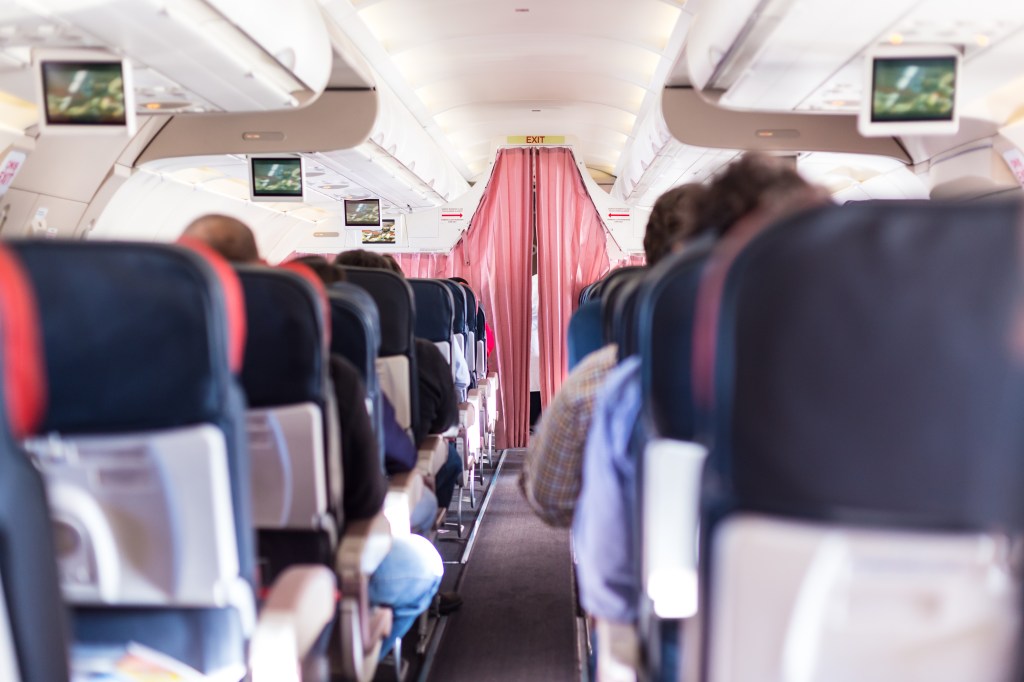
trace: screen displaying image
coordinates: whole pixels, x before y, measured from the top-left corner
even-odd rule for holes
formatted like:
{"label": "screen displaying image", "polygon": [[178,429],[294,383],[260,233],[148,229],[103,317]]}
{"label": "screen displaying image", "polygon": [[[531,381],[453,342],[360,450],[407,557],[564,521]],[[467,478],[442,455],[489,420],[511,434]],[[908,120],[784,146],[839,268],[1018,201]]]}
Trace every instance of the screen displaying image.
{"label": "screen displaying image", "polygon": [[301,158],[295,157],[273,158],[265,158],[253,157],[251,161],[252,189],[254,197],[303,197],[301,165]]}
{"label": "screen displaying image", "polygon": [[876,122],[931,121],[945,121],[953,119],[956,81],[956,57],[922,57],[918,58],[876,58],[873,68],[871,120]]}
{"label": "screen displaying image", "polygon": [[378,230],[362,230],[362,244],[396,244],[396,235],[395,220],[389,219],[385,219],[381,221],[381,228]]}
{"label": "screen displaying image", "polygon": [[127,126],[123,67],[121,62],[43,61],[41,66],[46,120],[51,124]]}
{"label": "screen displaying image", "polygon": [[378,199],[367,199],[365,200],[347,200],[344,202],[345,212],[345,222],[346,226],[357,226],[376,227],[381,225],[380,216],[380,204]]}

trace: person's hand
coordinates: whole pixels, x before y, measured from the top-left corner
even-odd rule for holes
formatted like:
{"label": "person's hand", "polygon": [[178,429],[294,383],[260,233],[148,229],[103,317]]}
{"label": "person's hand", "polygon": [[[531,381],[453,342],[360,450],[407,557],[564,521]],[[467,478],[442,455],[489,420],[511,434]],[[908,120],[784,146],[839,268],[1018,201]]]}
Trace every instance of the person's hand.
{"label": "person's hand", "polygon": [[436,494],[436,486],[435,481],[433,475],[427,474],[422,474],[424,486]]}

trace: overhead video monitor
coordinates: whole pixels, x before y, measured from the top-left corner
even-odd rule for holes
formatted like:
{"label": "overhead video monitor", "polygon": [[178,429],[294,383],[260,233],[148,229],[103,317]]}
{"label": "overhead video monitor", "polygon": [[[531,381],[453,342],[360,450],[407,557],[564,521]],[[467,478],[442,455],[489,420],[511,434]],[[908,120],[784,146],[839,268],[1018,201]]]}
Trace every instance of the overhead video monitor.
{"label": "overhead video monitor", "polygon": [[296,155],[278,155],[276,156],[250,156],[250,193],[253,201],[281,202],[292,201],[299,202],[303,201],[303,185],[302,158]]}
{"label": "overhead video monitor", "polygon": [[859,120],[859,130],[863,136],[902,136],[955,134],[959,126],[957,100],[960,54],[954,47],[901,46],[877,48],[868,55],[865,88]]}
{"label": "overhead video monitor", "polygon": [[131,81],[131,69],[128,61],[99,52],[69,50],[57,51],[40,51],[35,54],[42,114],[39,125],[41,133],[133,135],[136,128],[134,94]]}
{"label": "overhead video monitor", "polygon": [[376,228],[381,225],[380,207],[380,203],[378,199],[362,199],[358,200],[344,200],[345,221],[345,225],[349,227],[371,227]]}
{"label": "overhead video monitor", "polygon": [[361,244],[375,244],[392,245],[396,243],[396,228],[394,219],[382,219],[379,229],[363,229],[361,236]]}

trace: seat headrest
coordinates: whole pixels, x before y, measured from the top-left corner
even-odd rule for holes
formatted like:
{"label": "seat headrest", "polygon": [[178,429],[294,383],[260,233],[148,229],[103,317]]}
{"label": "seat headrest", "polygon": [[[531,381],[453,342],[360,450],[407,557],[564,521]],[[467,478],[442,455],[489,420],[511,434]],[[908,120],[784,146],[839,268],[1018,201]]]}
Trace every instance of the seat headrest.
{"label": "seat headrest", "polygon": [[221,258],[174,245],[106,242],[26,241],[10,243],[31,279],[39,303],[48,376],[49,408],[40,430],[74,434],[126,432],[166,428],[218,420],[223,413],[236,357],[240,365],[244,342],[244,307],[240,286],[232,269]]}
{"label": "seat headrest", "polygon": [[473,325],[472,320],[476,317],[478,309],[478,304],[476,296],[472,289],[468,286],[464,284],[458,283],[463,290],[467,301],[467,319],[471,327]]}
{"label": "seat headrest", "polygon": [[466,294],[463,288],[459,283],[448,280],[437,280],[447,286],[453,297],[454,313],[453,330],[455,334],[466,334],[467,330],[467,301]]}
{"label": "seat headrest", "polygon": [[590,291],[587,300],[602,300],[607,293],[609,287],[614,286],[617,281],[620,277],[627,277],[634,271],[642,268],[645,266],[623,266],[610,271],[601,279],[587,287]]}
{"label": "seat headrest", "polygon": [[20,263],[6,248],[0,248],[0,339],[2,360],[3,402],[6,411],[6,422],[14,439],[21,439],[34,432],[42,420],[46,406],[46,370],[40,325],[34,292]]}
{"label": "seat headrest", "polygon": [[326,386],[328,345],[323,303],[315,282],[290,269],[243,265],[236,265],[236,269],[243,288],[249,330],[241,378],[250,408],[274,407],[310,402],[323,405]]}
{"label": "seat headrest", "polygon": [[635,353],[636,349],[637,314],[639,295],[642,290],[646,272],[642,272],[639,276],[628,279],[620,289],[612,311],[612,322],[609,340],[618,344],[618,359],[623,359]]}
{"label": "seat headrest", "polygon": [[416,303],[416,319],[415,336],[434,342],[450,342],[453,332],[454,310],[454,302],[449,288],[439,280],[423,279],[411,279],[407,280],[413,291]]}
{"label": "seat headrest", "polygon": [[679,253],[671,254],[652,267],[637,303],[637,352],[641,359],[641,371],[644,408],[658,436],[680,440],[693,440],[695,436],[695,419],[692,386],[692,342],[695,308],[700,276],[711,250],[711,242],[704,242]]}
{"label": "seat headrest", "polygon": [[400,355],[410,355],[414,352],[413,345],[416,311],[412,289],[404,278],[390,271],[379,269],[346,266],[342,268],[346,274],[348,282],[361,288],[368,292],[376,304],[380,320],[381,332],[380,356]]}
{"label": "seat headrest", "polygon": [[738,506],[747,509],[860,522],[962,529],[1024,529],[1024,343],[1024,269],[1021,246],[1021,204],[962,204],[900,201],[828,207],[802,214],[762,232],[741,252],[728,271],[722,295],[715,348],[714,458]]}
{"label": "seat headrest", "polygon": [[615,341],[615,313],[620,297],[624,292],[627,284],[642,277],[647,270],[640,267],[629,267],[614,271],[608,278],[600,298],[602,309],[602,319],[604,339],[605,343],[609,343]]}
{"label": "seat headrest", "polygon": [[381,339],[380,323],[377,306],[370,294],[356,285],[343,282],[332,284],[328,291],[331,313],[332,332],[331,339],[331,353],[340,355],[348,360],[359,369],[362,379],[368,386],[376,384],[376,360],[380,353]]}

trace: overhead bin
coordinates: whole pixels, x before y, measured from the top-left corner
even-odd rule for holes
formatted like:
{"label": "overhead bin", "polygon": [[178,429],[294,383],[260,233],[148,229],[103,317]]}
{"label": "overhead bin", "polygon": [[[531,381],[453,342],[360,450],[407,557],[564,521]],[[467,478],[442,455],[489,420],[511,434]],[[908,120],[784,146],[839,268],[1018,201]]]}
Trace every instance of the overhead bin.
{"label": "overhead bin", "polygon": [[[39,49],[100,48],[131,59],[134,67],[137,108],[141,112],[222,111],[261,111],[303,106],[321,95],[331,75],[333,56],[329,35],[316,0],[177,0],[13,0],[0,10],[0,20],[14,35],[4,43],[5,51],[14,55],[17,47]],[[32,87],[30,75],[20,79],[21,89]]]}

